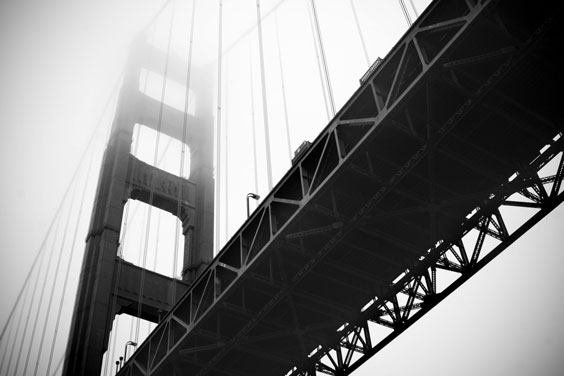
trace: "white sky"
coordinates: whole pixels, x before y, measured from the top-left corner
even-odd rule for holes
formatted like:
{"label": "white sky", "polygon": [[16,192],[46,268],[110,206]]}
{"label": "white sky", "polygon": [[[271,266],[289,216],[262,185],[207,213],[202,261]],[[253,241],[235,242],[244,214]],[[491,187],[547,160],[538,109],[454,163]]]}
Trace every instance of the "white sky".
{"label": "white sky", "polygon": [[[164,1],[134,0],[65,1],[5,0],[0,3],[0,171],[3,177],[0,192],[0,321],[3,326],[81,155],[100,118],[103,126],[96,134],[95,145],[101,151],[114,108],[103,110],[120,76],[129,44],[136,33],[144,27]],[[559,208],[476,276],[368,362],[357,374],[399,375],[416,372],[423,375],[470,375],[529,374],[560,375],[564,367],[564,332],[561,270],[564,265],[561,230],[564,226],[564,208]],[[245,194],[255,190],[252,168],[249,62],[253,67],[255,117],[259,147],[259,195],[267,195],[256,33],[246,37],[223,57],[223,93],[224,129],[229,129],[228,155],[221,158],[229,163],[228,189],[222,189],[221,244],[237,230],[246,216]],[[295,150],[303,140],[313,140],[328,121],[323,100],[304,0],[288,0],[278,9],[278,20],[291,136],[291,149]],[[337,111],[352,94],[367,67],[348,0],[317,0],[317,4]],[[274,184],[289,168],[288,147],[285,134],[274,18],[270,16],[263,24]],[[370,58],[383,57],[407,28],[397,0],[354,0]],[[214,62],[217,51],[217,1],[200,0],[194,47],[194,65]],[[255,0],[224,0],[224,48],[256,22]],[[186,50],[186,10],[191,3],[178,1],[175,23],[179,25],[174,42],[183,44],[178,53]],[[77,277],[73,274],[68,288],[61,333],[68,322]],[[136,241],[126,240],[125,256],[136,263],[142,243],[138,235]],[[85,232],[80,232],[77,239],[73,273],[78,273]],[[144,229],[144,210],[130,222],[131,236]],[[171,275],[170,254],[159,258],[158,271]],[[169,12],[165,11],[153,38],[165,35]],[[141,153],[152,159],[149,136],[142,141]],[[263,14],[279,1],[262,0]],[[428,0],[413,1],[420,13]],[[87,225],[90,209],[84,208],[82,226]],[[117,347],[120,353],[126,339],[119,338]],[[93,173],[99,169],[99,156],[94,160]],[[211,86],[216,87],[216,74],[213,70]],[[149,252],[148,263],[152,265],[154,253]],[[162,219],[161,227],[174,226]],[[58,303],[54,303],[51,314],[57,313]],[[43,357],[39,371],[46,371]],[[229,192],[227,210],[225,204],[225,192]],[[62,339],[56,348],[62,352]],[[50,338],[43,347],[49,350]]]}

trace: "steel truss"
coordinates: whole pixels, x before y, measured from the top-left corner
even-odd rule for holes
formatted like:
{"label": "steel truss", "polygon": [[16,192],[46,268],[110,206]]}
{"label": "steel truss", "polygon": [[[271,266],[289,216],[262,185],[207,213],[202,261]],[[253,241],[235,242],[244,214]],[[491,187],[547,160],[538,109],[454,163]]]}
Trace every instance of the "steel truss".
{"label": "steel truss", "polygon": [[[557,91],[551,87],[534,99],[535,81],[547,86],[553,67],[535,70],[531,61],[562,61],[545,46],[558,39],[553,20],[561,13],[561,9],[521,9],[510,1],[451,0],[434,2],[392,50],[363,80],[360,88],[296,163],[121,370],[119,375],[232,375],[285,374],[289,375],[348,374],[373,355],[497,255],[563,200],[563,128],[556,111],[547,111],[544,101]],[[536,211],[523,225],[513,230],[507,227],[503,208],[510,206]],[[438,288],[446,272],[459,277],[443,289]],[[556,172],[545,175],[543,169],[551,160],[558,161]],[[384,326],[392,332],[379,339],[373,330]],[[511,85],[515,81],[530,91],[523,93]],[[486,245],[497,242],[491,251]]]}
{"label": "steel truss", "polygon": [[[346,375],[350,374],[444,299],[485,266],[560,204],[564,201],[564,191],[561,186],[564,179],[564,139],[559,135],[556,141],[511,181],[490,194],[488,200],[471,214],[462,225],[460,231],[461,236],[438,242],[421,261],[406,271],[401,278],[380,298],[375,298],[362,308],[362,315],[353,323],[348,323],[339,329],[339,339],[332,347],[317,349],[302,366],[295,368],[289,375],[312,376],[321,374],[334,375]],[[528,219],[512,231],[506,226],[503,213],[503,207],[519,208]],[[555,173],[543,174],[543,168],[554,159],[557,166]],[[391,329],[391,333],[382,336],[377,326]],[[446,277],[442,289],[437,289],[442,277]]]}

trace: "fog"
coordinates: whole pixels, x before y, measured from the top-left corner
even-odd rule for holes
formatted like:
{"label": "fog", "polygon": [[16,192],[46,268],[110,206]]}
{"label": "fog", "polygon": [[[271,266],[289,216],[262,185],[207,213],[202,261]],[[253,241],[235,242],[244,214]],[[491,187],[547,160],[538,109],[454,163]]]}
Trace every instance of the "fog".
{"label": "fog", "polygon": [[[100,163],[111,123],[123,72],[131,46],[140,35],[164,55],[152,55],[153,63],[164,67],[172,19],[171,56],[187,64],[192,1],[172,2],[141,0],[62,1],[10,0],[0,2],[0,201],[0,324],[4,326],[36,256],[41,254],[24,293],[0,344],[1,374],[44,374],[53,374],[64,351]],[[558,276],[564,265],[561,230],[564,226],[564,210],[561,206],[478,274],[364,365],[356,375],[419,373],[423,375],[529,374],[560,375],[564,367],[564,324],[560,323],[564,304],[559,290],[564,284]],[[268,186],[255,0],[223,0],[222,121],[220,194],[220,216],[215,227],[222,246],[246,220],[246,193],[254,192],[265,198]],[[327,84],[318,65],[306,2],[302,0],[263,0],[261,4],[268,113],[274,185],[290,167],[291,154],[305,140],[312,141],[332,117],[330,105],[324,98]],[[397,0],[354,0],[360,29],[366,45],[364,50],[349,0],[320,0],[316,2],[335,107],[339,109],[357,89],[359,80],[374,59],[385,56],[408,27]],[[127,233],[123,240],[123,257],[139,265],[144,242],[148,238],[147,267],[178,278],[182,262],[174,264],[176,220],[155,210],[150,234],[145,232],[147,209],[141,203],[129,201]],[[197,4],[191,65],[193,74],[209,76],[209,89],[217,106],[218,2],[199,0]],[[121,316],[119,334],[111,346],[106,375],[113,374],[112,365],[134,332],[140,342],[152,327]],[[180,143],[162,138],[157,154],[163,168],[179,175]],[[150,162],[155,154],[155,133],[142,126],[136,141],[138,158]],[[140,84],[148,96],[160,99],[164,74],[144,71]],[[169,78],[165,98],[168,105],[183,109],[185,90]],[[258,177],[253,174],[252,124],[256,123]],[[429,0],[412,1],[420,14]],[[180,174],[189,176],[189,159]],[[71,266],[67,285],[65,279],[67,265]],[[55,322],[62,301],[60,324]],[[13,333],[19,322],[19,337]],[[39,286],[31,299],[33,285]],[[22,333],[28,322],[25,339]]]}

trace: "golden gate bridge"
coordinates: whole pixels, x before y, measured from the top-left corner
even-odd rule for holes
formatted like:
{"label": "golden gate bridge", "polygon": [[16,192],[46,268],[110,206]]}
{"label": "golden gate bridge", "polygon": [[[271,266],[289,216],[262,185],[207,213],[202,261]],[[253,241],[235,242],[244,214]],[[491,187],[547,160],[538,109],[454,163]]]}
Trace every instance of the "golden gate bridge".
{"label": "golden gate bridge", "polygon": [[[310,37],[309,45],[317,93],[305,105],[327,115],[328,123],[316,137],[298,146],[288,114],[292,101],[288,64],[281,44],[282,14],[290,2],[280,1],[265,12],[256,1],[256,24],[227,43],[224,19],[229,4],[168,3],[134,44],[125,70],[108,134],[94,133],[107,146],[102,160],[95,158],[93,139],[63,202],[2,332],[2,373],[159,375],[164,374],[229,375],[270,374],[293,375],[349,375],[432,309],[561,203],[564,166],[557,89],[562,85],[557,48],[561,32],[557,23],[562,6],[517,5],[508,1],[444,1],[434,1],[419,15],[414,3],[397,2],[409,28],[386,55],[371,62],[355,5],[349,2],[362,56],[371,63],[354,94],[337,110],[320,6],[312,0],[302,9]],[[96,163],[101,165],[77,292],[72,323],[61,314],[70,293],[69,276],[79,257],[79,223]],[[200,61],[195,56],[196,20],[216,19],[196,31],[217,37],[217,55]],[[287,170],[275,179],[276,148],[288,153]],[[58,332],[65,326],[70,334],[65,353],[55,357]],[[264,70],[277,71],[279,92],[269,92]],[[249,216],[236,230],[231,209]],[[172,50],[180,23],[181,55]],[[249,144],[245,158],[231,148]],[[237,178],[230,172],[245,165]],[[310,121],[306,113],[294,122]]]}

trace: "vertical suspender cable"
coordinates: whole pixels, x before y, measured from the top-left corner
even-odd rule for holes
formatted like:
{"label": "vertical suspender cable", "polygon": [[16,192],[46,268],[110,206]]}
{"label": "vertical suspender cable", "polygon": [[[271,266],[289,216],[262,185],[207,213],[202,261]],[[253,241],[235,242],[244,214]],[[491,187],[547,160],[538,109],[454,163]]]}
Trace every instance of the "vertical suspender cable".
{"label": "vertical suspender cable", "polygon": [[[4,326],[0,335],[0,341],[1,341],[5,333],[6,328],[14,313],[15,309],[30,278],[36,265],[41,253],[43,252],[49,235],[53,227],[55,220],[60,213],[64,203],[64,199],[68,194],[73,183],[79,171],[86,154],[86,153],[93,141],[101,123],[101,119],[100,119],[87,144],[78,162],[78,164],[70,180],[59,204],[59,205],[44,237],[30,269],[27,275],[23,285],[17,297],[13,307]],[[108,101],[105,107],[109,105]]]}
{"label": "vertical suspender cable", "polygon": [[11,321],[8,323],[9,328],[7,332],[7,336],[4,340],[0,342],[0,347],[4,344],[4,348],[2,352],[2,356],[0,362],[0,374],[2,374],[2,371],[8,350],[10,346],[9,345],[11,339],[14,326],[13,321]]}
{"label": "vertical suspender cable", "polygon": [[[32,273],[39,253],[43,252],[46,245],[46,242],[55,222],[57,222],[57,228],[55,231],[55,235],[58,230],[59,219],[59,215],[62,209],[64,202],[64,198],[66,198],[77,175],[80,170],[85,157],[93,142],[101,126],[103,117],[110,104],[113,97],[113,93],[117,90],[119,80],[118,80],[104,106],[104,110],[102,112],[95,128],[91,135],[87,144],[84,149],[84,151],[79,160],[77,166],[65,191],[62,199],[59,205],[42,243],[40,249],[24,283],[24,288]],[[33,343],[33,340],[38,320],[39,313],[44,294],[46,280],[48,271],[43,282],[41,295],[39,304],[34,321],[34,326],[31,333],[31,339],[30,343]],[[27,355],[23,373],[25,376],[31,352],[31,348]],[[50,265],[53,253],[54,245],[54,241],[53,243],[48,263],[48,267]]]}
{"label": "vertical suspender cable", "polygon": [[[125,237],[127,233],[129,218],[129,212],[130,206],[129,202],[126,202],[123,217],[122,229],[120,233],[120,242],[118,247],[117,256],[116,279],[114,286],[114,288],[111,308],[111,312],[115,312],[115,308],[117,304],[117,291],[121,274],[122,260],[124,256],[123,254],[123,250],[125,243]],[[104,363],[104,369],[103,374],[107,376],[109,359],[110,357],[114,358],[116,346],[118,327],[119,329],[120,316],[118,315],[114,321],[114,328],[109,335],[109,343],[111,343],[111,347],[106,351]],[[137,127],[132,156],[137,156],[140,134],[140,127]],[[130,182],[127,190],[130,191],[132,182]],[[131,335],[132,329],[130,332],[130,337]]]}
{"label": "vertical suspender cable", "polygon": [[88,183],[92,161],[94,152],[93,152],[87,169],[85,181],[75,226],[72,242],[70,249],[70,253],[66,269],[64,282],[58,309],[56,323],[51,346],[46,375],[49,375],[52,359],[57,337],[60,320],[66,291],[73,258],[76,241],[83,209]]}
{"label": "vertical suspender cable", "polygon": [[44,322],[40,341],[39,345],[38,358],[37,356],[34,372],[34,376],[38,374],[37,373],[39,368],[39,362],[41,357],[44,340],[50,313],[55,290],[58,274],[59,276],[59,271],[66,240],[74,203],[75,196],[77,188],[75,184],[73,191],[68,213],[65,224],[61,245],[57,259],[57,265],[56,263],[55,273],[52,286]]}
{"label": "vertical suspender cable", "polygon": [[360,39],[363,50],[364,56],[366,60],[367,66],[370,67],[371,63],[369,57],[366,46],[362,31],[360,25],[356,10],[354,4],[354,0],[350,0],[350,3],[354,18],[357,29]]}
{"label": "vertical suspender cable", "polygon": [[[179,176],[183,178],[186,148],[185,146],[187,137],[188,117],[189,102],[190,98],[191,74],[193,43],[196,5],[196,0],[192,1],[191,23],[189,35],[188,55],[188,59],[186,75],[185,92],[185,97],[183,117],[181,148]],[[172,305],[176,304],[176,282],[178,258],[180,231],[180,221],[177,219],[175,230],[174,256],[173,260],[172,281]],[[182,189],[179,188],[177,198],[177,207],[176,216],[180,220],[181,214]]]}
{"label": "vertical suspender cable", "polygon": [[310,24],[312,35],[312,39],[314,47],[317,63],[320,83],[324,100],[326,114],[327,120],[331,120],[331,114],[330,116],[327,94],[325,86],[323,79],[323,75],[322,70],[323,70],[320,56],[319,52],[319,48],[317,43],[315,29],[312,12],[310,3],[308,3],[307,7]]}
{"label": "vertical suspender cable", "polygon": [[[23,334],[21,340],[15,367],[14,375],[16,375],[19,367],[21,355],[22,353],[29,322],[30,316],[31,316],[32,308],[31,303],[28,311],[27,311]],[[33,303],[36,293],[38,284],[40,277],[40,267],[36,275],[32,293],[31,300]],[[41,251],[41,258],[40,265],[42,264],[44,259],[45,253]],[[30,347],[29,351],[31,351],[31,342]]]}
{"label": "vertical suspender cable", "polygon": [[287,106],[287,101],[285,87],[284,73],[283,66],[281,49],[279,33],[278,13],[275,9],[275,20],[276,38],[278,51],[280,75],[282,92],[283,100],[283,104],[286,134],[289,157],[290,161],[292,160],[292,151],[289,124]]}
{"label": "vertical suspender cable", "polygon": [[256,143],[257,145],[256,134],[255,107],[254,106],[254,88],[252,56],[252,46],[249,42],[249,64],[250,72],[249,70],[250,80],[251,111],[252,130],[253,138],[253,154],[254,176],[254,180],[255,188],[254,193],[258,193],[258,178],[257,155],[257,150]]}
{"label": "vertical suspender cable", "polygon": [[399,3],[405,18],[407,23],[408,23],[408,27],[412,25],[412,21],[410,17],[404,2],[404,0],[399,0]]}
{"label": "vertical suspender cable", "polygon": [[267,98],[265,77],[264,60],[264,56],[262,34],[261,16],[260,5],[260,0],[256,0],[257,13],[257,17],[258,37],[259,43],[260,65],[261,74],[262,96],[263,107],[264,127],[265,142],[266,154],[267,172],[268,184],[268,191],[271,190],[273,185],[272,180],[271,153],[270,150],[270,139],[269,132],[268,117]]}
{"label": "vertical suspender cable", "polygon": [[[152,271],[156,272],[158,251],[159,246],[158,248],[160,234],[161,224],[162,213],[159,210],[157,213],[157,227],[156,232],[155,247],[154,254]],[[147,329],[147,336],[149,336],[152,330],[151,325],[152,327],[153,322],[148,322]],[[174,279],[174,275],[172,275],[173,281]],[[124,364],[126,360],[124,358]]]}
{"label": "vertical suspender cable", "polygon": [[[34,343],[35,333],[39,320],[40,310],[42,306],[45,291],[49,272],[51,267],[51,263],[56,245],[57,235],[59,229],[60,223],[60,216],[56,215],[56,224],[52,242],[47,266],[43,280],[42,285],[38,306],[34,320],[34,324],[32,329],[30,343],[32,344]],[[29,351],[28,351],[24,365],[23,375],[27,375],[27,368],[29,363],[31,352],[31,346]]]}
{"label": "vertical suspender cable", "polygon": [[8,333],[8,334],[5,341],[1,342],[0,341],[0,345],[3,344],[5,345],[4,348],[0,362],[0,373],[1,375],[2,371],[6,357],[8,351],[9,345],[13,330],[14,325],[13,322],[10,322]]}
{"label": "vertical suspender cable", "polygon": [[321,56],[323,65],[329,100],[331,106],[332,116],[336,114],[331,84],[328,69],[324,48],[322,37],[321,33],[318,19],[317,12],[314,0],[309,0],[312,8],[314,21],[316,29],[318,42],[320,47]]}
{"label": "vertical suspender cable", "polygon": [[413,0],[409,0],[412,8],[417,19],[419,16],[418,12],[413,2]]}
{"label": "vertical suspender cable", "polygon": [[[25,279],[22,287],[19,292],[15,302],[11,310],[7,320],[2,330],[0,337],[0,343],[4,337],[8,324],[10,323],[16,309],[26,287],[28,282],[32,275],[36,265],[40,257],[44,253],[45,244],[50,233],[52,229],[56,217],[59,213],[64,201],[62,200],[52,221],[50,225],[39,249],[35,257],[31,267]],[[72,179],[67,189],[65,196],[68,191],[72,183]]]}
{"label": "vertical suspender cable", "polygon": [[12,362],[12,358],[14,353],[15,345],[17,341],[21,323],[25,308],[26,299],[28,295],[30,289],[29,288],[25,288],[25,290],[22,302],[20,316],[19,314],[18,321],[16,326],[16,330],[12,347],[10,353],[6,370],[6,375],[9,374],[10,367]]}
{"label": "vertical suspender cable", "polygon": [[[8,351],[10,347],[10,342],[14,328],[15,325],[12,321],[10,326],[9,324],[9,327],[8,334],[5,341],[5,346],[0,363],[0,374],[2,374],[2,372]],[[7,375],[8,371],[6,371]]]}
{"label": "vertical suspender cable", "polygon": [[[58,371],[61,367],[65,358],[64,353],[60,358],[59,362],[58,362],[56,367],[53,372],[51,376],[54,376]],[[48,376],[50,375],[45,375]]]}
{"label": "vertical suspender cable", "polygon": [[218,74],[217,83],[218,87],[217,100],[216,140],[216,170],[215,179],[216,177],[215,188],[216,190],[215,197],[215,242],[214,246],[216,254],[219,250],[220,221],[219,217],[221,200],[221,191],[220,187],[221,175],[221,152],[220,148],[221,144],[221,108],[222,60],[222,13],[223,1],[219,0],[219,11],[218,22],[219,26],[218,37]]}
{"label": "vertical suspender cable", "polygon": [[[136,323],[137,321],[133,316],[130,322],[130,327],[129,338],[134,339]],[[147,231],[143,234],[143,236],[139,238],[139,242],[138,249],[143,249],[145,242],[145,238],[148,236]],[[138,254],[137,265],[141,265],[142,263],[143,258],[143,254],[144,253],[140,252]],[[142,223],[146,223],[147,222],[149,210],[148,209],[144,211],[144,216],[142,222]],[[136,340],[135,341],[136,343],[140,343]],[[117,289],[117,284],[116,287]]]}
{"label": "vertical suspender cable", "polygon": [[[137,305],[137,314],[135,338],[135,342],[139,344],[139,333],[142,299],[144,290],[146,261],[149,243],[149,233],[151,222],[151,211],[154,198],[154,178],[151,178],[150,182],[148,214],[145,233],[145,242],[143,252],[143,259],[142,263],[139,290],[139,295]],[[156,166],[158,161],[159,146],[165,94],[167,81],[171,42],[172,38],[173,19],[175,12],[175,1],[173,0],[171,7],[170,27],[169,28],[166,54],[165,61],[165,70],[163,76],[163,81],[161,93],[155,145],[155,150],[153,158],[153,165]]]}
{"label": "vertical suspender cable", "polygon": [[228,104],[229,104],[229,61],[228,56],[226,56],[225,63],[225,70],[226,68],[225,77],[225,91],[224,119],[224,132],[225,164],[225,210],[224,214],[225,218],[225,238],[227,242],[229,231],[229,219],[228,221],[229,211],[228,201],[229,195],[229,140],[228,136],[229,130],[228,116],[229,116],[228,110],[229,110]]}
{"label": "vertical suspender cable", "polygon": [[[121,275],[121,271],[125,242],[128,226],[130,205],[129,201],[126,201],[123,217],[123,221],[120,233],[120,240],[117,252],[116,280],[114,287],[111,309],[111,312],[114,312],[117,304],[117,293],[119,282]],[[103,375],[108,375],[108,366],[110,357],[115,358],[116,345],[117,339],[117,331],[119,330],[120,318],[118,314],[114,321],[114,325],[109,334],[109,338],[108,342],[111,343],[111,347],[106,350]],[[140,127],[138,126],[134,137],[133,156],[137,156],[140,136]],[[147,88],[147,77],[144,82],[143,93],[145,93]],[[131,191],[132,181],[130,181],[127,188],[127,191]],[[157,15],[160,15],[164,8],[164,7],[160,9]],[[153,41],[155,32],[153,27],[152,39]],[[136,85],[141,77],[136,77]],[[131,338],[133,330],[131,328],[130,333],[130,338]],[[135,171],[131,171],[132,175],[133,175]],[[135,211],[132,216],[135,217]],[[110,368],[110,375],[111,373],[111,365]],[[135,164],[133,168],[135,170]]]}

